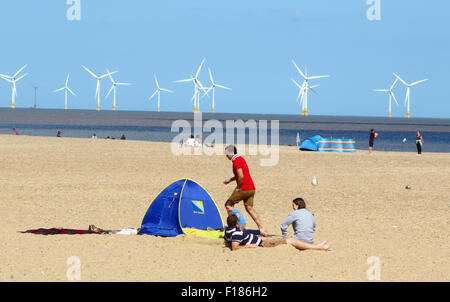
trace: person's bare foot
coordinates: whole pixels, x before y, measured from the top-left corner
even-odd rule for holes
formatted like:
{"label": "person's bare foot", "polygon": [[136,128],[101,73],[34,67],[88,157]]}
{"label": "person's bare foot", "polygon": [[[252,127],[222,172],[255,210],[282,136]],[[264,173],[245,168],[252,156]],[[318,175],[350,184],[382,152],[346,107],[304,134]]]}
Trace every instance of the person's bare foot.
{"label": "person's bare foot", "polygon": [[95,232],[98,233],[102,232],[104,230],[102,230],[94,225],[89,225],[89,231]]}
{"label": "person's bare foot", "polygon": [[332,245],[332,243],[331,243],[326,240],[322,242],[323,243],[318,244],[324,251],[325,249],[325,251],[330,249]]}

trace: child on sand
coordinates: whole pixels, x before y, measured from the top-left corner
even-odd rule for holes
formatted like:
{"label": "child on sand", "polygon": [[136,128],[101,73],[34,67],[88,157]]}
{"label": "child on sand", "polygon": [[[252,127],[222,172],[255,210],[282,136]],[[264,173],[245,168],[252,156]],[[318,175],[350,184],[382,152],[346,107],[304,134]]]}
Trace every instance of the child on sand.
{"label": "child on sand", "polygon": [[231,200],[227,200],[225,204],[225,207],[228,213],[228,216],[234,215],[238,217],[240,228],[242,230],[244,230],[246,227],[246,221],[244,217],[241,213],[236,207],[235,209],[234,202]]}

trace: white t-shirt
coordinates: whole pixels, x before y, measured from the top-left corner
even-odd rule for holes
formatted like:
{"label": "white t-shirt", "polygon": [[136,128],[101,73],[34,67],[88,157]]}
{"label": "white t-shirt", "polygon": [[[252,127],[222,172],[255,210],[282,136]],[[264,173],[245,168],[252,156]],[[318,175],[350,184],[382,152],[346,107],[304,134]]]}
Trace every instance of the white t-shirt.
{"label": "white t-shirt", "polygon": [[195,146],[195,140],[194,138],[190,138],[186,141],[186,145],[191,146]]}

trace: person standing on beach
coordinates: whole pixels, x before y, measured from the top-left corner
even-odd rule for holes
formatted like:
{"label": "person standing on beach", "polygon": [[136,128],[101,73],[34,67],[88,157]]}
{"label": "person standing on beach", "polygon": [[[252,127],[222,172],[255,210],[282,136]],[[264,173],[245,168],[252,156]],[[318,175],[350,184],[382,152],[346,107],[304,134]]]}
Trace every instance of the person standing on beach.
{"label": "person standing on beach", "polygon": [[374,129],[371,129],[370,133],[369,142],[369,154],[372,153],[375,138],[378,136],[378,132],[377,134]]}
{"label": "person standing on beach", "polygon": [[14,128],[12,128],[13,131],[15,135],[19,135],[18,131]]}
{"label": "person standing on beach", "polygon": [[229,198],[234,204],[236,204],[241,201],[244,201],[244,205],[246,210],[252,218],[257,225],[260,231],[262,236],[267,236],[267,235],[259,217],[253,207],[254,206],[255,186],[251,177],[249,169],[246,162],[244,158],[237,153],[237,148],[232,145],[228,145],[225,150],[227,158],[232,161],[233,172],[234,176],[222,182],[226,185],[236,180],[236,187],[233,192]]}
{"label": "person standing on beach", "polygon": [[416,143],[418,154],[419,157],[422,153],[422,146],[424,142],[423,137],[420,131],[417,131],[416,136]]}

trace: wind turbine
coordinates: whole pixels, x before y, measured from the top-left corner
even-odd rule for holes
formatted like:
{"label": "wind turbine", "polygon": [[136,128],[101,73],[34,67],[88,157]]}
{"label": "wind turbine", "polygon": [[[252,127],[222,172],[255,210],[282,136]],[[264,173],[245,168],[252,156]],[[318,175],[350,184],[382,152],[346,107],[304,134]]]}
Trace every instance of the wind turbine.
{"label": "wind turbine", "polygon": [[0,77],[12,84],[12,99],[11,108],[14,109],[15,107],[15,99],[17,95],[16,83],[26,76],[28,74],[23,75],[19,77],[18,76],[27,66],[28,65],[24,65],[23,67],[16,72],[13,76],[9,76],[1,74],[0,73]]}
{"label": "wind turbine", "polygon": [[68,86],[68,85],[70,74],[68,74],[66,79],[65,86],[56,90],[53,91],[54,93],[65,90],[64,91],[65,93],[65,104],[64,109],[67,110],[67,106],[68,92],[70,92],[73,96],[77,96],[76,95]]}
{"label": "wind turbine", "polygon": [[29,84],[34,90],[34,106],[33,106],[35,110],[37,107],[37,91],[39,87],[40,86],[37,86],[33,84],[29,83]]}
{"label": "wind turbine", "polygon": [[98,76],[95,74],[85,66],[81,66],[96,79],[97,79],[96,93],[97,103],[97,111],[100,111],[100,81],[110,75],[117,73],[117,71],[115,71],[111,73],[107,72],[109,73],[99,76]]}
{"label": "wind turbine", "polygon": [[112,85],[107,95],[106,96],[107,99],[108,97],[112,91],[114,91],[113,95],[114,99],[113,104],[113,111],[116,111],[116,88],[119,86],[128,86],[132,84],[128,83],[124,83],[116,82],[115,81],[112,76],[112,72],[111,74],[107,68],[108,75],[112,83]]}
{"label": "wind turbine", "polygon": [[157,93],[158,97],[157,112],[160,112],[160,95],[161,91],[163,91],[167,92],[172,93],[173,91],[163,88],[160,87],[157,78],[155,74],[154,79],[155,77],[155,83],[157,88],[156,90],[150,98],[150,101]]}
{"label": "wind turbine", "polygon": [[[294,84],[299,88],[299,92],[297,97],[297,101],[302,107],[302,115],[306,116],[307,114],[307,110],[305,114],[305,102],[307,102],[307,95],[309,90],[313,91],[315,94],[319,94],[313,89],[318,87],[321,85],[316,85],[310,86],[306,81],[301,85],[297,82],[295,80],[291,79]],[[300,98],[300,102],[299,100]]]}
{"label": "wind turbine", "polygon": [[175,81],[176,83],[185,82],[193,82],[194,86],[194,94],[191,100],[194,100],[194,107],[193,112],[199,112],[200,108],[199,110],[200,102],[199,104],[200,99],[199,94],[200,88],[206,94],[208,93],[207,92],[203,85],[201,83],[198,77],[199,77],[200,72],[205,60],[205,58],[204,58],[201,63],[195,75],[196,76],[191,76],[191,78]]}
{"label": "wind turbine", "polygon": [[410,91],[411,87],[426,81],[429,79],[426,79],[414,82],[410,84],[405,81],[399,76],[397,74],[393,73],[399,81],[400,80],[406,87],[407,85],[407,89],[405,101],[405,105],[407,105],[407,111],[406,118],[410,118]]}
{"label": "wind turbine", "polygon": [[309,86],[308,83],[311,80],[319,79],[324,78],[328,78],[329,76],[328,75],[322,76],[308,76],[306,69],[304,74],[302,71],[297,65],[293,59],[292,62],[295,67],[301,76],[304,80],[303,84],[307,84],[305,85],[301,85],[303,86],[303,90],[301,90],[302,101],[303,105],[302,110],[302,115],[307,117],[308,113],[308,90],[312,90],[312,86]]}
{"label": "wind turbine", "polygon": [[[212,75],[211,70],[209,67],[208,69],[211,82],[211,87],[206,91],[208,92],[212,90],[212,114],[214,114],[215,110],[215,88],[217,87],[228,90],[230,90],[232,89],[225,86],[215,83]],[[206,96],[206,93],[205,94]]]}
{"label": "wind turbine", "polygon": [[394,100],[397,105],[399,105],[393,92],[393,89],[396,84],[398,81],[397,77],[396,79],[389,89],[374,89],[374,91],[381,92],[385,92],[389,93],[389,108],[388,117],[391,118],[391,109],[392,99]]}

